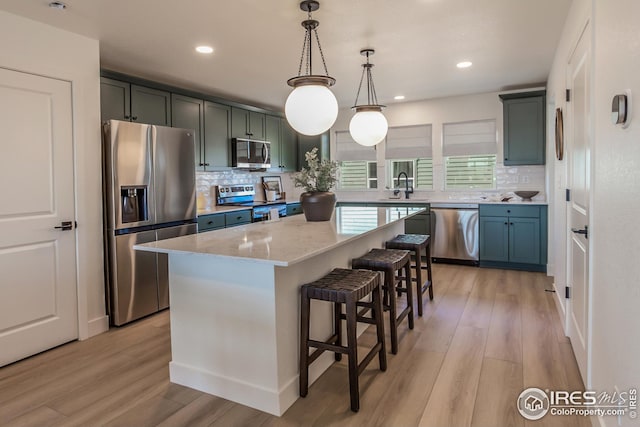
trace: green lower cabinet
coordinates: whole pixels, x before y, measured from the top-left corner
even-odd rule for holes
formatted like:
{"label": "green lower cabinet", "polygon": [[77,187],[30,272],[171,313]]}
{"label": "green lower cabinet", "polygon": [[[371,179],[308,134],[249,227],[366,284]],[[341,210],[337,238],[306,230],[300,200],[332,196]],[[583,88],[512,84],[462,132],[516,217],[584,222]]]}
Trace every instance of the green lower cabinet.
{"label": "green lower cabinet", "polygon": [[509,240],[508,217],[481,217],[479,221],[479,244],[480,259],[488,261],[509,262]]}
{"label": "green lower cabinet", "polygon": [[198,226],[198,233],[232,227],[251,223],[251,210],[239,210],[241,211],[236,211],[224,213],[209,214],[198,216],[197,220]]}
{"label": "green lower cabinet", "polygon": [[514,206],[496,205],[480,205],[479,232],[479,246],[480,266],[546,272],[547,252],[547,207],[540,205],[525,206],[521,205]]}
{"label": "green lower cabinet", "polygon": [[430,215],[427,211],[427,213],[421,213],[413,216],[405,220],[405,234],[423,234],[430,235]]}
{"label": "green lower cabinet", "polygon": [[540,220],[537,218],[509,218],[509,261],[517,263],[540,264],[541,259],[540,242]]}
{"label": "green lower cabinet", "polygon": [[303,212],[300,203],[289,203],[286,208],[287,210],[287,216],[297,215],[298,214],[302,214]]}

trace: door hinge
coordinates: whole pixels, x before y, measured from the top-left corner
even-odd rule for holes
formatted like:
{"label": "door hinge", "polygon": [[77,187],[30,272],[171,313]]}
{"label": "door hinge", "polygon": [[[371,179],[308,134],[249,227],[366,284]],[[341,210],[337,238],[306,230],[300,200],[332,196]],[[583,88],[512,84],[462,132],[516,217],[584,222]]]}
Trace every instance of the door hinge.
{"label": "door hinge", "polygon": [[566,89],[566,102],[570,102],[571,98],[571,93],[570,89]]}
{"label": "door hinge", "polygon": [[569,286],[565,286],[565,297],[566,299],[570,299],[570,288]]}
{"label": "door hinge", "polygon": [[566,189],[566,196],[565,194],[566,200],[567,202],[571,201],[571,191],[570,189]]}

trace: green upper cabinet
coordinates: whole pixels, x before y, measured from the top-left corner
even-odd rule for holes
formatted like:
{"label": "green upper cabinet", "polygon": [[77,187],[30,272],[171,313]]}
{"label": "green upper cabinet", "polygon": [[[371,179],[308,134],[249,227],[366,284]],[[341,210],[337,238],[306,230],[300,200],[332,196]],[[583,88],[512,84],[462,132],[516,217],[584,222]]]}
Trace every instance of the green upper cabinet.
{"label": "green upper cabinet", "polygon": [[195,133],[195,162],[196,170],[204,170],[207,165],[204,160],[203,140],[204,130],[204,100],[197,99],[176,94],[171,95],[172,126],[181,128],[192,129]]}
{"label": "green upper cabinet", "polygon": [[204,158],[205,168],[218,167],[225,167],[231,165],[230,147],[231,125],[231,107],[207,101],[205,102],[204,139]]}
{"label": "green upper cabinet", "polygon": [[131,85],[128,83],[101,77],[100,93],[101,93],[101,121],[114,120],[131,121],[131,116],[130,111],[131,107],[130,98],[131,93],[130,89]]}
{"label": "green upper cabinet", "polygon": [[232,110],[232,129],[231,136],[234,138],[247,138],[259,140],[266,140],[266,115],[262,113],[246,110],[241,108],[233,107]]}
{"label": "green upper cabinet", "polygon": [[504,165],[545,165],[545,91],[528,92],[499,95],[503,102],[504,150]]}
{"label": "green upper cabinet", "polygon": [[266,115],[266,140],[271,143],[271,169],[275,171],[284,172],[296,171],[297,151],[297,141],[296,134],[285,119],[279,117]]}
{"label": "green upper cabinet", "polygon": [[102,77],[101,82],[101,120],[125,120],[148,124],[171,126],[171,96],[169,92],[154,89]]}
{"label": "green upper cabinet", "polygon": [[307,163],[305,157],[306,152],[310,151],[314,148],[318,148],[318,155],[320,160],[326,159],[330,159],[329,152],[329,131],[322,134],[314,136],[298,135],[298,170],[307,166]]}

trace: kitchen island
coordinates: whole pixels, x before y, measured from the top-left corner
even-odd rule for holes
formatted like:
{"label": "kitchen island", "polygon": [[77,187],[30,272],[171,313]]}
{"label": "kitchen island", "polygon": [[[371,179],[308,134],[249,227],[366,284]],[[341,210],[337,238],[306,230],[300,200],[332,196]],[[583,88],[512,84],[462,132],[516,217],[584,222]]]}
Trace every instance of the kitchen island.
{"label": "kitchen island", "polygon": [[[172,360],[170,364],[170,381],[190,387],[279,416],[298,398],[299,289],[302,284],[316,280],[337,267],[349,268],[352,259],[362,255],[372,248],[383,247],[385,241],[404,232],[404,219],[420,212],[422,208],[406,207],[338,207],[330,222],[307,222],[302,214],[277,221],[252,224],[133,246],[138,250],[167,253],[169,257],[169,275]],[[311,338],[323,340],[330,337],[333,319],[332,304],[316,301],[312,305]],[[333,354],[326,352],[310,367],[309,378],[312,384],[334,361]]]}

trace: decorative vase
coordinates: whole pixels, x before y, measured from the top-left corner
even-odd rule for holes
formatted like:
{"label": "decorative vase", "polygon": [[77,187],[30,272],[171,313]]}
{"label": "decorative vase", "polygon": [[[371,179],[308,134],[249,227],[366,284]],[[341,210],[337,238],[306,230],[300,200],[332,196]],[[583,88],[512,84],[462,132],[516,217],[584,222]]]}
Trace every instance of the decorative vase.
{"label": "decorative vase", "polygon": [[301,194],[300,199],[301,204],[305,217],[307,221],[326,221],[330,220],[334,210],[336,202],[336,197],[334,193],[330,192],[306,192]]}

